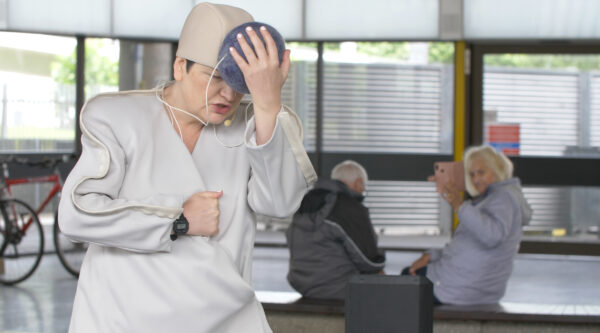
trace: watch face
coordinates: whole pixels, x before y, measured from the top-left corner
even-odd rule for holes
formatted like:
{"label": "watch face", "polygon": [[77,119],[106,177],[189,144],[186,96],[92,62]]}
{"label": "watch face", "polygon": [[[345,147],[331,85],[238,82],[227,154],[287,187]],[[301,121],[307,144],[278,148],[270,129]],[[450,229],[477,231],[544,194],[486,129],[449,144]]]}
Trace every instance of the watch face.
{"label": "watch face", "polygon": [[183,217],[176,220],[173,225],[173,230],[175,234],[182,235],[187,233],[189,226],[189,224],[187,220]]}

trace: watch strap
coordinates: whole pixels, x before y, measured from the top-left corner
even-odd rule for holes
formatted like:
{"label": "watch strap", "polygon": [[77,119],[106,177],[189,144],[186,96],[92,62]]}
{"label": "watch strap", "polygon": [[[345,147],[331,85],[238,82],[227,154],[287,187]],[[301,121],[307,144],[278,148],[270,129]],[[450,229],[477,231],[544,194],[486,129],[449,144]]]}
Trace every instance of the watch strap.
{"label": "watch strap", "polygon": [[[170,235],[171,240],[173,241],[177,239],[179,234],[186,234],[189,228],[189,223],[185,217],[183,213],[173,222],[172,227],[172,232]],[[182,225],[182,222],[185,226],[184,230],[185,231],[181,232],[180,228],[178,228],[181,223]]]}

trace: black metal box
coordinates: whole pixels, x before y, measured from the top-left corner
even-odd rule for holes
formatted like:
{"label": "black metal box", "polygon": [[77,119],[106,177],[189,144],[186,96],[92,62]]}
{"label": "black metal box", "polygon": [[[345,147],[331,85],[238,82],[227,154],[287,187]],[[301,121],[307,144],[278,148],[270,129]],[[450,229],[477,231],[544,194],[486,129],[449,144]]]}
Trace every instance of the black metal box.
{"label": "black metal box", "polygon": [[394,332],[413,333],[433,333],[433,285],[426,277],[418,276],[383,275],[358,275],[352,277],[348,282],[345,309],[345,315],[346,333],[390,333]]}

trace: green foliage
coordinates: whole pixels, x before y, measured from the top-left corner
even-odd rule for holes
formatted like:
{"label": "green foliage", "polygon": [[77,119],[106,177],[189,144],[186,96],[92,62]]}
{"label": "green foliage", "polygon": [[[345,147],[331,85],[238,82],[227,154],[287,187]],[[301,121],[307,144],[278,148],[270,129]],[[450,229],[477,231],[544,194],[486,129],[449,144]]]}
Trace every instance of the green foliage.
{"label": "green foliage", "polygon": [[295,48],[314,48],[316,51],[317,46],[317,43],[315,42],[286,42],[286,46],[288,49]]}
{"label": "green foliage", "polygon": [[340,51],[340,43],[334,43],[328,42],[330,43],[324,43],[323,48],[326,51]]}
{"label": "green foliage", "polygon": [[398,59],[399,60],[405,60],[409,58],[409,53],[408,46],[406,42],[357,42],[357,52],[359,53],[377,57]]}
{"label": "green foliage", "polygon": [[[287,48],[313,48],[316,52],[317,48],[317,42],[287,42],[286,44]],[[339,51],[340,49],[340,43],[336,43],[326,42],[328,43],[323,43],[323,49],[326,51]]]}
{"label": "green foliage", "polygon": [[[113,61],[107,56],[99,52],[104,46],[105,42],[101,39],[87,39],[85,46],[85,78],[86,84],[93,85],[103,85],[114,86],[118,85],[119,64],[118,61]],[[52,64],[52,75],[55,81],[64,84],[75,84],[76,54],[76,49],[74,49],[71,55],[60,57]]]}
{"label": "green foliage", "polygon": [[432,42],[429,46],[429,63],[433,63],[452,64],[454,61],[454,55],[455,51],[454,47],[454,43],[448,42]]}
{"label": "green foliage", "polygon": [[488,66],[509,67],[516,68],[547,69],[569,69],[583,71],[600,70],[600,56],[596,55],[565,55],[555,54],[547,55],[543,54],[539,55],[535,54],[493,54],[484,56],[484,64]]}
{"label": "green foliage", "polygon": [[[393,59],[402,61],[408,59],[410,55],[410,43],[406,42],[357,42],[357,53],[375,57]],[[454,60],[454,44],[451,42],[430,42],[429,45],[429,63],[435,63],[452,64]],[[316,42],[305,43],[299,42],[289,42],[287,47],[298,47],[313,48],[316,50],[317,46]],[[340,51],[340,43],[334,42],[328,42],[323,45],[324,51]]]}
{"label": "green foliage", "polygon": [[75,83],[76,61],[75,50],[71,55],[67,56],[59,56],[56,61],[51,64],[51,70],[54,81],[66,85],[74,85]]}

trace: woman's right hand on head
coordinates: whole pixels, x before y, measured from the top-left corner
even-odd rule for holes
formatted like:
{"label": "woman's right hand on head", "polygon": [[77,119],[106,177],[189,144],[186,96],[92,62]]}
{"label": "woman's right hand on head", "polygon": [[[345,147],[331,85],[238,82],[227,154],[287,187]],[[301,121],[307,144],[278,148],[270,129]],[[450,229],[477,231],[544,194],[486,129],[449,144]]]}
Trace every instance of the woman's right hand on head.
{"label": "woman's right hand on head", "polygon": [[188,234],[198,236],[213,236],[217,234],[219,230],[219,218],[220,212],[218,199],[222,197],[223,191],[216,192],[214,191],[206,191],[193,194],[183,205],[183,213],[189,223],[189,227]]}
{"label": "woman's right hand on head", "polygon": [[416,275],[416,271],[424,267],[428,264],[430,260],[430,256],[429,253],[424,253],[423,255],[412,264],[409,270],[410,275]]}
{"label": "woman's right hand on head", "polygon": [[[279,112],[282,106],[281,99],[281,91],[289,73],[290,65],[290,50],[285,50],[280,64],[277,46],[273,38],[269,32],[265,27],[260,27],[258,32],[249,26],[245,29],[252,45],[240,34],[237,36],[239,45],[243,52],[246,59],[241,56],[234,47],[230,47],[230,52],[243,74],[255,106],[255,111],[271,113],[275,115]],[[264,40],[264,43],[260,40],[259,33]]]}

